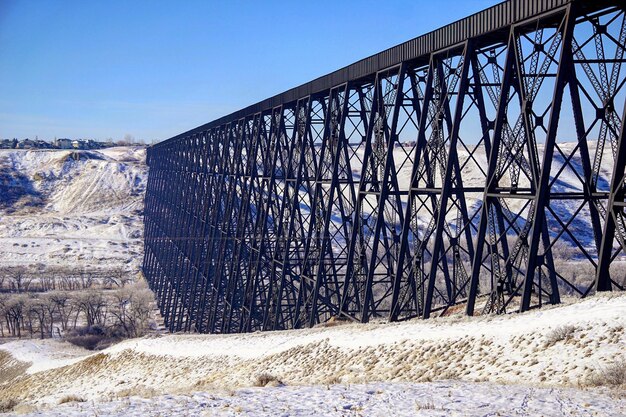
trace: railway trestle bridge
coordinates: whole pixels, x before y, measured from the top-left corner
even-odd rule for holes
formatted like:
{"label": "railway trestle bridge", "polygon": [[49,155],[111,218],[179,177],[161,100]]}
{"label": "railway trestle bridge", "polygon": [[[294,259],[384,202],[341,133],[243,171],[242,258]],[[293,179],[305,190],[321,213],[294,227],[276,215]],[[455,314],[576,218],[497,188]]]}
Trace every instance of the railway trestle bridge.
{"label": "railway trestle bridge", "polygon": [[626,275],[625,169],[626,67],[626,4],[620,0],[509,0],[148,148],[149,177],[145,201],[145,254],[143,269],[170,330],[226,333],[310,327],[336,316],[363,322],[379,317],[393,321],[465,311],[468,315],[527,310],[568,297],[584,297],[597,291],[624,290]]}

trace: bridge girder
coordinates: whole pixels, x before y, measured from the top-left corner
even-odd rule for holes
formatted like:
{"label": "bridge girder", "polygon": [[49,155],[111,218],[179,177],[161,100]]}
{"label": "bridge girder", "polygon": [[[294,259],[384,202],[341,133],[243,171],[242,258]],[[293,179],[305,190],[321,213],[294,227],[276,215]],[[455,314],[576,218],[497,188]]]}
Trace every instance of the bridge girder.
{"label": "bridge girder", "polygon": [[394,321],[443,314],[462,308],[468,315],[527,310],[571,296],[624,288],[626,276],[625,164],[626,74],[626,22],[623,1],[517,1],[504,3],[307,84],[148,148],[149,177],[145,201],[145,240],[144,275],[155,292],[169,330],[223,333],[310,327],[336,316],[363,322],[379,317]]}

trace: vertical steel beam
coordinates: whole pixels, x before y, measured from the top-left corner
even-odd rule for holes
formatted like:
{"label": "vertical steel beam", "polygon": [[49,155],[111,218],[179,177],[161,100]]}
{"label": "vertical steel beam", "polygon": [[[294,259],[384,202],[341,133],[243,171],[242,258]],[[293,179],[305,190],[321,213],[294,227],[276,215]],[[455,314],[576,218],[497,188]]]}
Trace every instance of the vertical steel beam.
{"label": "vertical steel beam", "polygon": [[610,272],[610,266],[613,255],[613,247],[617,232],[619,239],[621,245],[626,238],[626,236],[620,235],[625,230],[618,230],[618,225],[621,219],[623,226],[624,210],[624,205],[616,205],[617,201],[623,203],[625,198],[625,190],[626,144],[626,100],[624,106],[624,115],[622,118],[622,127],[619,138],[616,156],[614,163],[609,196],[605,218],[604,229],[599,254],[598,265],[595,280],[595,287],[596,291],[612,291],[612,282]]}
{"label": "vertical steel beam", "polygon": [[[536,269],[538,265],[538,253],[540,240],[543,236],[544,247],[549,251],[547,241],[545,208],[549,203],[550,192],[549,187],[549,182],[563,96],[564,91],[568,81],[567,72],[572,66],[567,62],[572,60],[572,40],[575,23],[575,18],[569,6],[565,13],[562,31],[561,51],[553,94],[550,116],[544,148],[543,160],[540,171],[540,177],[537,185],[534,208],[532,215],[532,223],[529,247],[529,253],[520,307],[520,311],[526,311],[530,308],[531,296],[533,289]],[[552,277],[551,282],[552,290],[551,294],[556,297],[551,301],[558,304],[558,286]],[[526,122],[527,130],[531,124]],[[554,272],[552,267],[550,273],[554,276]],[[537,296],[542,297],[540,291]],[[526,134],[531,135],[528,129]],[[528,118],[528,112],[524,116]]]}
{"label": "vertical steel beam", "polygon": [[480,273],[483,263],[483,252],[486,239],[486,233],[489,221],[489,212],[493,199],[490,195],[497,185],[494,181],[497,174],[498,166],[498,159],[502,139],[503,129],[506,122],[506,111],[509,99],[509,92],[515,76],[515,34],[512,27],[509,32],[509,36],[507,50],[507,55],[505,61],[496,117],[494,123],[494,132],[489,155],[486,180],[482,203],[474,253],[474,257],[472,263],[472,269],[468,299],[466,309],[466,313],[471,316],[474,312],[480,278]]}
{"label": "vertical steel beam", "polygon": [[474,53],[474,49],[471,41],[466,41],[464,48],[463,61],[460,78],[460,82],[454,115],[452,119],[452,129],[450,134],[449,151],[442,187],[440,194],[438,208],[436,215],[436,227],[433,254],[426,295],[423,317],[427,319],[430,315],[432,307],[433,296],[439,263],[438,261],[441,253],[444,258],[446,255],[442,253],[443,245],[443,231],[446,221],[448,198],[452,195],[453,177],[453,167],[458,166],[457,145],[460,126],[464,108],[464,103],[469,84],[469,72]]}

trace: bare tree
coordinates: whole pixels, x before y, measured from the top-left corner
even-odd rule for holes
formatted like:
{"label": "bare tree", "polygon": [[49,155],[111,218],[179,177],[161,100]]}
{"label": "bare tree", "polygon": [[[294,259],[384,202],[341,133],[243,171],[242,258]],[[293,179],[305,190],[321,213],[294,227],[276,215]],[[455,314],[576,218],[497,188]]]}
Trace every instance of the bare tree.
{"label": "bare tree", "polygon": [[4,329],[6,320],[7,310],[8,300],[8,296],[6,295],[0,294],[0,336],[3,337],[5,336]]}
{"label": "bare tree", "polygon": [[[31,337],[35,329],[39,332],[41,339],[44,339],[46,335],[52,333],[49,329],[49,325],[52,321],[52,319],[49,315],[49,309],[44,298],[37,297],[30,297],[26,304],[29,326]],[[36,328],[33,327],[33,321],[36,325]]]}
{"label": "bare tree", "polygon": [[145,334],[149,324],[151,316],[155,308],[155,303],[154,294],[148,287],[145,281],[141,281],[134,285],[133,290],[134,293],[130,307],[130,315],[132,326],[134,330],[134,336],[137,337]]}
{"label": "bare tree", "polygon": [[94,325],[99,325],[103,326],[106,324],[107,310],[107,302],[102,292],[91,289],[85,291],[77,292],[73,300],[77,310],[84,314],[87,326],[90,327]]}
{"label": "bare tree", "polygon": [[116,290],[112,295],[113,303],[111,307],[111,315],[115,318],[117,326],[121,327],[126,335],[130,337],[137,337],[143,335],[148,325],[150,316],[154,308],[154,298],[152,293],[143,282]]}
{"label": "bare tree", "polygon": [[5,318],[8,330],[11,335],[20,338],[22,328],[24,328],[24,313],[27,302],[25,295],[18,295],[8,298],[5,307]]}
{"label": "bare tree", "polygon": [[61,322],[62,318],[59,312],[58,306],[53,292],[48,292],[40,296],[41,300],[42,306],[45,311],[47,315],[48,322],[47,323],[48,327],[48,331],[49,337],[54,337],[54,331],[56,327],[59,337],[61,336],[60,332],[56,326],[55,328],[55,324],[57,317]]}
{"label": "bare tree", "polygon": [[33,279],[32,275],[28,271],[26,267],[20,266],[14,267],[6,267],[1,274],[7,276],[12,290],[20,293],[28,290]]}
{"label": "bare tree", "polygon": [[118,288],[126,286],[130,282],[133,280],[129,273],[125,268],[121,267],[117,267],[110,270],[105,276],[103,280],[105,285],[109,287],[118,287]]}
{"label": "bare tree", "polygon": [[56,290],[56,280],[53,272],[45,268],[42,268],[37,271],[37,276],[38,274],[37,280],[42,291],[46,292]]}
{"label": "bare tree", "polygon": [[95,278],[93,272],[81,271],[79,273],[79,277],[82,289],[87,289],[92,287],[94,283]]}
{"label": "bare tree", "polygon": [[129,306],[132,301],[132,296],[131,287],[121,288],[113,292],[112,297],[113,302],[111,306],[110,313],[114,317],[116,325],[123,329],[124,333],[127,335],[131,333],[131,324],[129,318]]}
{"label": "bare tree", "polygon": [[56,271],[56,277],[59,284],[59,288],[63,290],[68,291],[76,290],[80,288],[79,278],[75,274],[73,271],[68,268],[64,268]]}
{"label": "bare tree", "polygon": [[121,146],[126,146],[131,145],[134,141],[134,136],[130,134],[126,133],[128,134],[125,134],[123,139],[116,142],[116,145]]}
{"label": "bare tree", "polygon": [[72,301],[71,294],[65,291],[54,291],[56,292],[48,293],[48,297],[52,306],[58,315],[62,331],[66,331],[68,329],[69,321],[74,311],[75,305]]}

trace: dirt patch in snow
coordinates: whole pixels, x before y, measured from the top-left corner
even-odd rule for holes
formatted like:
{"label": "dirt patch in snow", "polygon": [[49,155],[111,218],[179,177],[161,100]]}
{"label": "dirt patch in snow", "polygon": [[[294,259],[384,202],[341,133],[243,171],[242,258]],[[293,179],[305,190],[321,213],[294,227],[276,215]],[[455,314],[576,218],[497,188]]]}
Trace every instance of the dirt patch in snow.
{"label": "dirt patch in snow", "polygon": [[24,375],[26,371],[32,363],[22,362],[14,358],[8,351],[0,350],[0,386],[13,380],[20,376]]}

